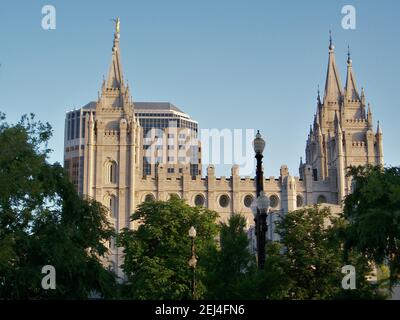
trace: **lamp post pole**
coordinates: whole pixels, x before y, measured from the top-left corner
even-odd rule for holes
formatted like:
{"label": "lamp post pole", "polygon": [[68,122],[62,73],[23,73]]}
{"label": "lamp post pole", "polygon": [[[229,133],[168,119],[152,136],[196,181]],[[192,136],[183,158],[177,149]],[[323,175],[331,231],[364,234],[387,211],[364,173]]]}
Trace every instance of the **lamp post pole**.
{"label": "lamp post pole", "polygon": [[257,162],[256,169],[256,190],[257,204],[255,214],[255,225],[257,245],[257,251],[258,265],[259,269],[264,269],[265,263],[265,247],[266,243],[267,221],[266,223],[267,215],[267,211],[269,206],[269,202],[264,193],[263,186],[263,175],[262,166],[263,152],[265,147],[265,143],[258,130],[254,143],[255,157]]}
{"label": "lamp post pole", "polygon": [[195,272],[197,263],[197,259],[195,251],[195,245],[196,229],[192,226],[189,231],[189,236],[192,240],[192,245],[191,247],[192,255],[188,263],[192,270],[191,290],[192,300],[196,300],[196,277]]}

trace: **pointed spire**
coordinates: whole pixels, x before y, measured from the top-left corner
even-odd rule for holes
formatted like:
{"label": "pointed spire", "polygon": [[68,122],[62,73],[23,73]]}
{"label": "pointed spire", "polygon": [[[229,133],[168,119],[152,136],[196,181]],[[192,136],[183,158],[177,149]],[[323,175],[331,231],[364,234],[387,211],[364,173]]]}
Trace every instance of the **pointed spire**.
{"label": "pointed spire", "polygon": [[319,85],[318,84],[317,91],[317,99],[318,105],[321,105],[320,89]]}
{"label": "pointed spire", "polygon": [[345,90],[345,96],[346,100],[360,100],[359,93],[358,95],[355,77],[352,68],[352,61],[351,59],[349,46],[348,45],[348,49],[347,70],[347,74]]}
{"label": "pointed spire", "polygon": [[361,102],[364,106],[365,104],[365,96],[364,87],[362,87],[361,90]]}
{"label": "pointed spire", "polygon": [[370,104],[368,102],[368,111],[367,118],[369,122],[372,122],[372,108]]}
{"label": "pointed spire", "polygon": [[324,101],[333,102],[340,102],[342,95],[342,91],[343,91],[339,73],[337,68],[335,59],[334,46],[332,42],[331,30],[330,33],[329,57],[327,70],[326,81],[325,86]]}
{"label": "pointed spire", "polygon": [[119,44],[120,32],[119,34],[120,28],[120,20],[118,17],[115,21],[116,25],[113,44],[111,64],[109,70],[106,84],[107,88],[112,89],[121,89],[123,86],[122,68],[121,64]]}
{"label": "pointed spire", "polygon": [[382,135],[383,134],[382,131],[380,124],[380,121],[378,121],[377,124],[377,133],[378,135]]}

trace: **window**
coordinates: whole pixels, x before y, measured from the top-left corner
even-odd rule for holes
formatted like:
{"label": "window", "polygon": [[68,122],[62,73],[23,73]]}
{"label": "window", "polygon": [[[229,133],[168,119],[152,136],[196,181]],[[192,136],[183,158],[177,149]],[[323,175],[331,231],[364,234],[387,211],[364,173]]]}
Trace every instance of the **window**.
{"label": "window", "polygon": [[303,197],[299,195],[297,195],[296,200],[296,206],[298,207],[302,207],[304,202],[303,199]]}
{"label": "window", "polygon": [[145,196],[145,200],[143,201],[147,202],[150,202],[155,201],[155,198],[153,194],[148,194]]}
{"label": "window", "polygon": [[168,138],[174,138],[174,134],[168,134]]}
{"label": "window", "polygon": [[313,179],[314,181],[318,181],[318,170],[317,169],[313,169]]}
{"label": "window", "polygon": [[278,196],[274,195],[271,195],[269,199],[270,201],[270,206],[271,208],[275,208],[277,207],[279,203],[279,199]]}
{"label": "window", "polygon": [[244,199],[244,203],[245,207],[250,208],[254,198],[252,195],[246,195]]}
{"label": "window", "polygon": [[196,164],[191,164],[190,167],[190,172],[191,176],[196,176],[200,174],[199,171],[198,165]]}
{"label": "window", "polygon": [[113,195],[109,197],[108,202],[109,200],[108,207],[110,212],[110,216],[114,218],[116,218],[117,214],[117,204],[116,197]]}
{"label": "window", "polygon": [[205,202],[205,199],[203,195],[199,194],[197,195],[196,195],[194,200],[195,206],[204,206]]}
{"label": "window", "polygon": [[151,164],[148,162],[147,157],[143,157],[143,175],[150,175],[151,173]]}
{"label": "window", "polygon": [[109,183],[117,183],[117,164],[113,161],[111,161],[106,164],[106,181]]}
{"label": "window", "polygon": [[168,162],[174,162],[175,161],[173,156],[169,156],[171,157],[168,157]]}
{"label": "window", "polygon": [[174,173],[174,168],[168,168],[167,171],[169,173]]}
{"label": "window", "polygon": [[229,206],[230,200],[229,196],[225,195],[221,195],[219,199],[219,203],[221,207],[225,208]]}
{"label": "window", "polygon": [[318,204],[327,203],[326,197],[323,195],[319,195],[317,199],[317,202]]}

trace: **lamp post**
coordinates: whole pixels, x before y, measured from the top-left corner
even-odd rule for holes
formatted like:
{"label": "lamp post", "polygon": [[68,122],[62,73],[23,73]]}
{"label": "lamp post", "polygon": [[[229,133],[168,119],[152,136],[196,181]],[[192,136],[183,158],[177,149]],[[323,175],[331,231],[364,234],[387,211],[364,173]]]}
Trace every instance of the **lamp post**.
{"label": "lamp post", "polygon": [[192,226],[189,230],[189,236],[192,240],[192,245],[191,249],[192,251],[192,255],[189,261],[188,262],[189,265],[192,269],[192,279],[191,284],[192,296],[192,300],[196,300],[196,284],[195,271],[197,263],[197,260],[195,252],[195,238],[197,233],[195,228]]}
{"label": "lamp post", "polygon": [[257,161],[256,172],[256,198],[253,202],[251,207],[254,215],[255,227],[255,231],[257,243],[257,251],[258,265],[259,269],[264,269],[265,263],[265,251],[266,239],[267,225],[266,221],[269,208],[269,199],[265,195],[263,188],[263,176],[262,165],[263,153],[265,146],[265,142],[258,131],[254,140],[253,145],[255,153],[255,157]]}

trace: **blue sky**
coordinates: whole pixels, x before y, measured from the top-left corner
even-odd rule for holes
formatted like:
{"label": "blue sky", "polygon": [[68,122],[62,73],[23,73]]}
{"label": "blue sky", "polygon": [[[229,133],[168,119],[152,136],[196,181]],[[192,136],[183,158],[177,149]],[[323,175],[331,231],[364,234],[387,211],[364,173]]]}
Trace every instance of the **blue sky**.
{"label": "blue sky", "polygon": [[[347,44],[351,47],[353,65],[359,87],[364,86],[367,100],[372,106],[375,121],[380,120],[383,127],[385,162],[390,165],[400,165],[399,123],[400,115],[399,85],[400,63],[399,57],[400,1],[296,1],[170,0],[124,1],[18,1],[0,3],[0,111],[6,113],[8,121],[15,123],[23,113],[34,112],[38,118],[53,124],[54,134],[50,146],[54,151],[50,160],[62,162],[65,112],[95,99],[109,65],[114,27],[110,19],[119,16],[121,20],[121,50],[125,79],[129,79],[134,101],[169,101],[180,107],[199,123],[202,128],[253,128],[261,130],[267,141],[264,166],[267,176],[279,176],[279,166],[284,163],[288,165],[291,173],[297,175],[299,158],[304,153],[305,141],[316,107],[317,85],[324,86],[328,54],[328,30],[332,29],[337,61],[344,85],[345,81]],[[41,7],[47,4],[54,5],[57,11],[57,30],[44,31],[41,27]],[[341,27],[341,9],[346,3],[356,7],[356,30],[346,30]],[[217,175],[229,175],[229,169],[223,166],[217,169]]]}

